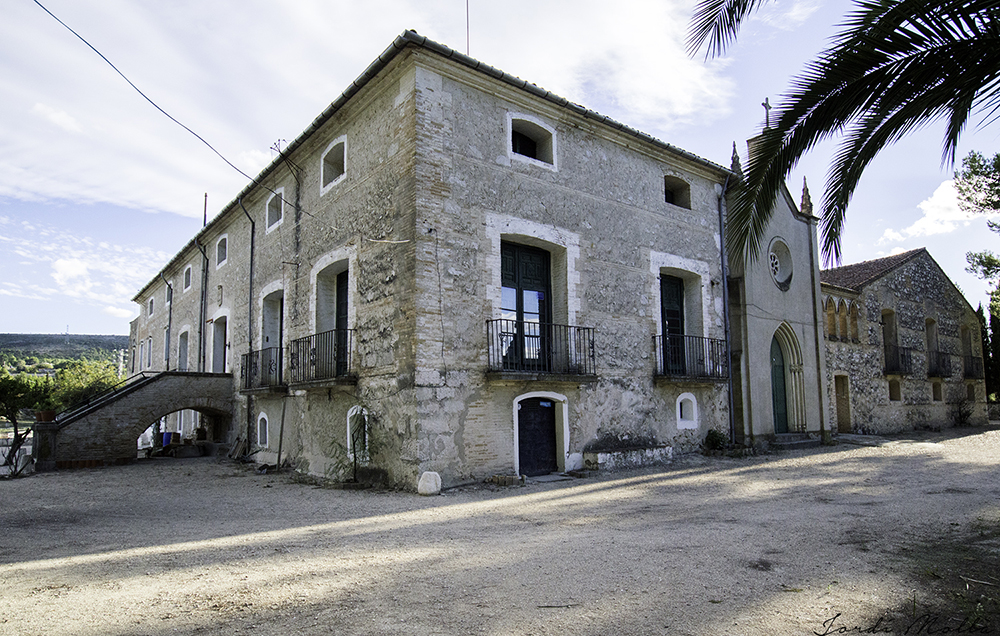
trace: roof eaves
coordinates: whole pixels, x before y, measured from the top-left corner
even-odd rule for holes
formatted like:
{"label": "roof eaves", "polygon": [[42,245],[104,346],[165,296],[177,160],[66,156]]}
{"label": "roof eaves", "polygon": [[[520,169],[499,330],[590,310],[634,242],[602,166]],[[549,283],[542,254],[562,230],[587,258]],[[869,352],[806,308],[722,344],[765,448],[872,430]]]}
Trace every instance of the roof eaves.
{"label": "roof eaves", "polygon": [[[223,217],[278,167],[283,161],[283,156],[292,153],[349,101],[357,93],[380,73],[396,56],[410,45],[418,46],[537,96],[556,105],[635,137],[685,159],[699,164],[725,176],[734,175],[731,170],[694,154],[662,141],[652,136],[568,100],[525,80],[516,77],[410,30],[406,30],[394,39],[392,43],[300,134],[240,191],[238,195],[222,208],[202,230],[159,271],[163,272],[173,267],[196,241],[211,230],[217,221]],[[158,274],[139,291],[133,301],[143,295],[158,279]]]}

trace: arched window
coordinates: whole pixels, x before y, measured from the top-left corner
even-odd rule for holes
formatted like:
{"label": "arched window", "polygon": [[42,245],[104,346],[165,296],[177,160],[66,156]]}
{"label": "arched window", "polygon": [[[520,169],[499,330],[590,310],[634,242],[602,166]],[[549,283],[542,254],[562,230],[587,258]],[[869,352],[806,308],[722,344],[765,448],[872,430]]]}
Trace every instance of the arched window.
{"label": "arched window", "polygon": [[699,421],[698,407],[697,398],[691,393],[682,393],[677,399],[676,403],[677,425],[677,429],[697,429]]}
{"label": "arched window", "polygon": [[257,426],[257,445],[263,448],[268,448],[268,419],[266,414],[262,412],[258,417]]}
{"label": "arched window", "polygon": [[859,342],[858,319],[859,310],[856,303],[851,303],[849,321],[850,319],[850,337],[851,341],[856,343]]}
{"label": "arched window", "polygon": [[359,406],[354,406],[349,409],[347,417],[347,448],[349,457],[357,459],[359,463],[366,463],[370,460],[369,451],[369,440],[370,436],[369,421],[369,413],[366,408]]}
{"label": "arched window", "polygon": [[825,309],[827,338],[832,341],[837,340],[837,322],[835,304],[835,300],[831,297],[827,299]]}
{"label": "arched window", "polygon": [[228,238],[226,234],[218,240],[216,247],[216,267],[218,268],[226,263],[228,256]]}
{"label": "arched window", "polygon": [[848,309],[846,301],[841,300],[838,305],[837,311],[838,317],[840,339],[845,342],[849,340],[848,321]]}
{"label": "arched window", "polygon": [[283,207],[284,201],[283,196],[284,192],[283,188],[277,188],[268,200],[266,206],[266,225],[268,233],[283,222]]}
{"label": "arched window", "polygon": [[322,155],[321,164],[321,192],[324,193],[334,185],[342,180],[346,173],[346,136],[342,136],[330,143]]}

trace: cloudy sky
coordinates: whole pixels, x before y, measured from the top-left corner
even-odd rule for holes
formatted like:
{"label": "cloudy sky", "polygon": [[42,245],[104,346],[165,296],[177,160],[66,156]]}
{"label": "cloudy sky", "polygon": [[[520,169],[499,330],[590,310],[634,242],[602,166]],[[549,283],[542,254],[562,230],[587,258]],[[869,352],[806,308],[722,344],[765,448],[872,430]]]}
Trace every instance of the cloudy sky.
{"label": "cloudy sky", "polygon": [[[763,124],[762,100],[778,102],[790,79],[831,37],[847,3],[815,0],[779,0],[748,24],[725,58],[708,62],[687,57],[682,46],[693,0],[504,0],[469,0],[469,37],[467,41],[465,0],[107,0],[85,3],[68,0],[42,0],[42,4],[86,39],[159,106],[200,135],[245,172],[254,174],[270,161],[274,142],[293,139],[407,27],[485,62],[694,153],[728,166],[734,140],[745,155],[745,142]],[[104,61],[32,0],[7,0],[0,33],[0,332],[128,334],[128,321],[138,313],[130,299],[201,226],[206,192],[210,218],[238,193],[247,181],[204,145],[149,104]],[[845,264],[925,245],[974,305],[985,300],[986,285],[963,271],[965,251],[1000,248],[982,218],[968,219],[958,211],[950,183],[951,170],[940,165],[941,128],[931,126],[885,152],[866,173],[850,209],[844,244]],[[822,147],[805,158],[788,182],[797,198],[804,176],[818,204],[832,147]],[[1000,126],[966,132],[958,158],[975,149],[989,155],[1000,151]]]}

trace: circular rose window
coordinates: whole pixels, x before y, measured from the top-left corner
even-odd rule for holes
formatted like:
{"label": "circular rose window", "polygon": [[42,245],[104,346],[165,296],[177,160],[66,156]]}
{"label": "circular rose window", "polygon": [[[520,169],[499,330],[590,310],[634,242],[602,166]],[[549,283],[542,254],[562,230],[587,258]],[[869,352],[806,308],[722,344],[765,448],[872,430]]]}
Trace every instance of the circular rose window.
{"label": "circular rose window", "polygon": [[790,252],[786,244],[781,239],[775,238],[771,243],[768,252],[768,264],[771,275],[776,284],[783,292],[789,289],[793,271]]}

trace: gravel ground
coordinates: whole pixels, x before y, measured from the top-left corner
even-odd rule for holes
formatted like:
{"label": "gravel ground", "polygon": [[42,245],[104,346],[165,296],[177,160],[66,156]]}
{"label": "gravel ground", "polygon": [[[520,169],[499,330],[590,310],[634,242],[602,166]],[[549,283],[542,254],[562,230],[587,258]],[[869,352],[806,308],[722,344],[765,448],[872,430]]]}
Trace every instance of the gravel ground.
{"label": "gravel ground", "polygon": [[334,490],[297,482],[288,475],[258,475],[247,467],[213,459],[155,459],[124,467],[40,474],[0,484],[0,635],[331,634],[664,634],[671,635],[877,633],[1000,633],[1000,429],[960,429],[885,439],[875,446],[847,445],[745,458],[687,456],[667,467],[507,488],[478,485],[450,490],[436,498],[396,492]]}

